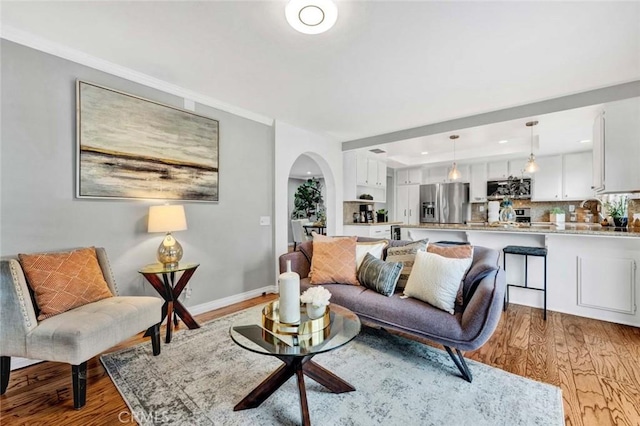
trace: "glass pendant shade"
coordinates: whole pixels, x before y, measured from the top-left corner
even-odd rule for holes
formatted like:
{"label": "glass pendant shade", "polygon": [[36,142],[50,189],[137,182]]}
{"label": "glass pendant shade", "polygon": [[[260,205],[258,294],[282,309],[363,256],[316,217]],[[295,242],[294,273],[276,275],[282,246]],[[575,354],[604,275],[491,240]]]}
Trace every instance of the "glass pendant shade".
{"label": "glass pendant shade", "polygon": [[448,178],[451,180],[455,180],[460,179],[461,175],[460,171],[459,171],[455,162],[454,162],[452,167],[448,175]]}
{"label": "glass pendant shade", "polygon": [[457,135],[451,135],[450,138],[453,142],[453,162],[451,170],[450,170],[448,175],[448,179],[452,180],[456,180],[461,178],[461,174],[457,167],[456,160],[455,141],[460,137]]}
{"label": "glass pendant shade", "polygon": [[532,152],[529,158],[525,167],[525,171],[528,173],[534,173],[538,171],[539,170],[539,166],[538,165],[535,161],[535,157]]}
{"label": "glass pendant shade", "polygon": [[539,170],[539,166],[535,161],[535,157],[533,153],[533,126],[537,125],[539,121],[526,122],[526,126],[531,128],[531,152],[527,162],[525,166],[525,171],[528,173],[534,173]]}

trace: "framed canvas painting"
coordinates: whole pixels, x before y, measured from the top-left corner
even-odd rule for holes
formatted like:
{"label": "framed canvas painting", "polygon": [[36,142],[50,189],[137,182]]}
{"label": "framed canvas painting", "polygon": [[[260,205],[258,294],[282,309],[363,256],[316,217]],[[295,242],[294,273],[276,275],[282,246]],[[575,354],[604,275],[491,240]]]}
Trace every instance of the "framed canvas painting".
{"label": "framed canvas painting", "polygon": [[157,199],[218,202],[219,121],[195,113],[94,84],[77,80],[77,161],[76,196],[80,198]]}

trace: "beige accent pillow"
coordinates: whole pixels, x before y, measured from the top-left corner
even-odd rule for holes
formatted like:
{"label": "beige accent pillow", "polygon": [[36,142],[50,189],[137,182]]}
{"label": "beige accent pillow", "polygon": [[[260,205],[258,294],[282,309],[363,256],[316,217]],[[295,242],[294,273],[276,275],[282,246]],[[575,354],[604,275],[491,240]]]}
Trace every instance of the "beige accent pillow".
{"label": "beige accent pillow", "polygon": [[19,259],[26,276],[28,284],[34,293],[37,305],[40,310],[38,320],[40,321],[83,305],[113,296],[105,280],[97,259],[95,249],[91,247],[67,252],[32,254],[19,254]]}
{"label": "beige accent pillow", "polygon": [[428,303],[453,315],[456,297],[462,279],[471,262],[471,258],[448,258],[429,252],[417,251],[412,271],[404,291],[404,295],[418,299]]}
{"label": "beige accent pillow", "polygon": [[[455,259],[468,258],[473,259],[473,246],[469,245],[443,246],[429,245],[426,252],[434,253],[449,258],[457,258]],[[463,280],[471,265],[471,262],[461,280],[456,298],[456,302],[461,305],[463,304]]]}
{"label": "beige accent pillow", "polygon": [[428,238],[402,246],[392,247],[387,248],[387,256],[385,260],[388,262],[401,262],[403,266],[396,288],[401,290],[405,287],[411,272],[417,251],[426,251],[428,244]]}
{"label": "beige accent pillow", "polygon": [[312,284],[339,283],[344,284],[359,285],[356,273],[356,237],[332,238],[323,236],[323,238],[314,238],[313,247],[313,255],[311,269],[310,282]]}
{"label": "beige accent pillow", "polygon": [[367,253],[370,254],[378,259],[382,259],[384,250],[387,246],[388,242],[384,240],[379,241],[367,242],[357,242],[356,247],[356,267],[358,271]]}

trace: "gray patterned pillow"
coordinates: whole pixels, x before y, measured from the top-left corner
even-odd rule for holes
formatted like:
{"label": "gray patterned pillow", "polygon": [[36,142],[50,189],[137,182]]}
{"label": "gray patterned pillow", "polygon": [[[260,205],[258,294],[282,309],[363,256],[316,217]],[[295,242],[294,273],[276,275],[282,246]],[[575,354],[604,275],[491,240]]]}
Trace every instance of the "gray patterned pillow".
{"label": "gray patterned pillow", "polygon": [[402,289],[405,287],[410,275],[415,259],[416,253],[419,251],[426,251],[428,244],[428,239],[424,239],[404,246],[394,247],[389,247],[387,250],[387,254],[386,261],[393,262],[401,262],[404,266],[397,284],[398,289]]}
{"label": "gray patterned pillow", "polygon": [[403,267],[401,262],[385,262],[367,253],[358,271],[358,280],[360,284],[381,294],[389,297],[393,294],[401,272]]}

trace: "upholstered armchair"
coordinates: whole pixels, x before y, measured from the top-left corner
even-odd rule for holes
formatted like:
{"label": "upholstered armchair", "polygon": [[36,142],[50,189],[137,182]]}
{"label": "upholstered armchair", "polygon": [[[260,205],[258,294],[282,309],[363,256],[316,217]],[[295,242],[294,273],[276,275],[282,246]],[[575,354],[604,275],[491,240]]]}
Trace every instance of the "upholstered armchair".
{"label": "upholstered armchair", "polygon": [[[99,266],[93,266],[97,276],[101,272],[108,287],[106,297],[42,319],[41,309],[36,305],[34,294],[27,282],[23,265],[17,258],[1,258],[0,263],[0,340],[1,394],[5,393],[9,383],[11,357],[22,357],[31,359],[69,363],[72,367],[74,406],[77,410],[86,404],[86,381],[87,361],[93,357],[142,331],[147,330],[145,336],[151,336],[153,355],[160,354],[159,324],[161,320],[163,300],[155,297],[119,296],[105,250],[101,248],[94,248]],[[79,274],[74,278],[76,286],[85,287],[83,283],[84,275]]]}

